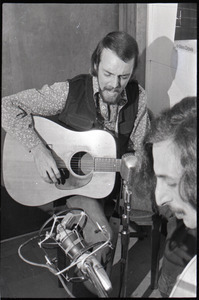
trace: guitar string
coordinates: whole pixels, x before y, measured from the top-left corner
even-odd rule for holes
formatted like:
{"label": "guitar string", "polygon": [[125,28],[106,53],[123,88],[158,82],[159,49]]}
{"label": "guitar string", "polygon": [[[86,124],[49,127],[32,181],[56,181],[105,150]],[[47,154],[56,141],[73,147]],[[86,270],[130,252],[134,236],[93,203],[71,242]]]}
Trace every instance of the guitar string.
{"label": "guitar string", "polygon": [[[95,160],[95,161],[84,160],[83,163],[79,160],[78,159],[76,160],[71,161],[71,165],[75,165],[79,164],[82,165],[80,164],[85,165],[92,165],[96,164],[101,165],[99,164],[107,166],[105,165],[110,164],[110,166],[114,165],[113,166],[117,164],[118,162],[113,160],[113,161],[108,160],[106,161]],[[56,160],[57,163],[60,164],[58,163],[62,164],[64,162],[61,159],[60,160]]]}
{"label": "guitar string", "polygon": [[[89,165],[91,166],[86,165],[88,166],[82,166],[84,167],[80,166],[72,165],[71,167],[73,171],[77,171],[82,170],[86,172],[89,172],[94,170],[97,171],[107,172],[110,171],[115,171],[119,170],[119,166],[106,166],[108,165],[99,166]],[[68,168],[64,165],[58,165],[58,168],[66,168],[66,169]]]}
{"label": "guitar string", "polygon": [[[75,171],[82,170],[81,166],[85,172],[89,172],[94,169],[95,171],[97,168],[97,171],[113,171],[117,170],[120,165],[120,161],[114,158],[95,158],[95,160],[86,158],[84,158],[83,163],[83,165],[81,159],[82,157],[79,158],[73,158],[70,165],[74,172]],[[66,166],[61,159],[56,159],[56,161],[58,165],[58,167],[62,168],[66,168]]]}

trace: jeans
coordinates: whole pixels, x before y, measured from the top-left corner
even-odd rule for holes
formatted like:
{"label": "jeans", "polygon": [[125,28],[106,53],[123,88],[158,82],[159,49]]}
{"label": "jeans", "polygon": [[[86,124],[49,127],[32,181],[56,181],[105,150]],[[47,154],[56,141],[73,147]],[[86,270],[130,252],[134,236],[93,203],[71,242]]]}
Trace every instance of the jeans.
{"label": "jeans", "polygon": [[[106,217],[104,211],[104,200],[102,199],[97,200],[97,199],[90,198],[83,196],[74,196],[67,199],[66,204],[68,208],[80,208],[84,210],[94,222],[98,222],[101,226],[105,226],[107,230],[110,234],[111,240],[113,235],[112,230]],[[97,242],[103,241],[105,240],[103,236],[103,235],[96,231],[96,226],[88,219],[86,226],[83,231],[85,241],[89,244],[93,244]],[[95,256],[98,261],[104,266],[106,265],[109,257],[110,257],[111,253],[111,249],[107,246],[96,252]],[[89,281],[85,281],[84,284],[91,293],[96,294],[96,291],[90,283]],[[110,275],[109,273],[108,276]]]}

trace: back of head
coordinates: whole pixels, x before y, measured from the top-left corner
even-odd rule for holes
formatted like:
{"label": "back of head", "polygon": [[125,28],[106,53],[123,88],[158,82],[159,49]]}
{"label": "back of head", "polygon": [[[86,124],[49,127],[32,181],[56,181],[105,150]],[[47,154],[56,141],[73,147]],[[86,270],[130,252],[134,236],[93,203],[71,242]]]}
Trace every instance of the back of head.
{"label": "back of head", "polygon": [[127,62],[132,59],[134,58],[135,59],[134,66],[134,70],[136,69],[138,62],[138,60],[139,52],[137,43],[134,38],[125,32],[121,31],[116,31],[108,34],[99,42],[91,57],[91,73],[93,76],[97,76],[97,72],[101,57],[101,52],[102,54],[103,49],[109,49],[115,52],[119,58],[125,62]]}
{"label": "back of head", "polygon": [[183,174],[180,180],[179,191],[182,198],[185,202],[189,202],[196,210],[197,206],[197,178],[196,174],[197,158],[196,146],[197,132],[197,120],[196,97],[186,97],[176,104],[170,109],[164,111],[156,118],[152,120],[151,128],[145,138],[143,148],[143,152],[138,152],[138,163],[136,167],[137,174],[134,178],[135,191],[139,196],[140,198],[151,197],[154,210],[156,210],[157,206],[155,200],[155,195],[156,179],[153,168],[153,163],[152,148],[153,144],[170,139],[178,150],[177,152],[180,156],[180,161],[183,168]]}
{"label": "back of head", "polygon": [[[181,142],[185,139],[185,134],[188,139],[195,141],[196,137],[196,116],[197,112],[196,105],[196,97],[186,97],[179,102],[175,104],[172,108],[164,111],[152,122],[151,130],[146,138],[149,143],[155,143],[169,139],[172,139],[174,143],[176,143],[179,147]],[[190,135],[189,133],[190,130]]]}

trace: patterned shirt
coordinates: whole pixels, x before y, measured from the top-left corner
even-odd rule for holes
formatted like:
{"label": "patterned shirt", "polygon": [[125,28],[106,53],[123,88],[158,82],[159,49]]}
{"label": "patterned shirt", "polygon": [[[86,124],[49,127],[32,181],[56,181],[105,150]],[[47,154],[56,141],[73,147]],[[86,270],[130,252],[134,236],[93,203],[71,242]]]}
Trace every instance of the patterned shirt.
{"label": "patterned shirt", "polygon": [[[47,116],[52,116],[61,113],[66,103],[69,91],[69,81],[56,83],[50,86],[44,85],[40,90],[32,89],[26,90],[13,95],[4,97],[2,100],[2,126],[5,130],[7,132],[15,138],[29,150],[37,146],[41,141],[34,129],[32,115]],[[119,111],[125,104],[128,100],[124,89],[118,104],[112,105],[108,105],[104,103],[100,96],[98,82],[96,77],[93,77],[93,87],[94,99],[96,106],[99,105],[100,114],[104,120],[104,129],[113,132],[117,137],[118,129],[118,115]],[[129,150],[133,149],[136,151],[140,148],[147,129],[148,129],[150,123],[147,111],[146,100],[146,94],[143,88],[139,84],[139,96],[138,111],[132,132],[130,136],[129,145]]]}

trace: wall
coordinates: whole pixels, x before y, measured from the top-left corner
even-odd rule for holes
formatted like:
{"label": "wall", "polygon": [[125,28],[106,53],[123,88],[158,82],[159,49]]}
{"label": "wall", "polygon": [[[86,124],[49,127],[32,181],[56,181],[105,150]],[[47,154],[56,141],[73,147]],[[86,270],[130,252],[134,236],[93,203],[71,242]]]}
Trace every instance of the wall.
{"label": "wall", "polygon": [[145,88],[145,59],[146,37],[146,19],[147,5],[135,3],[104,4],[14,4],[3,4],[3,25],[2,70],[2,96],[9,95],[30,88],[39,88],[46,83],[50,84],[59,81],[63,81],[80,73],[88,73],[90,65],[90,57],[98,41],[107,33],[113,30],[125,30],[137,40],[140,52],[140,60],[136,76],[141,85]]}
{"label": "wall", "polygon": [[160,111],[173,105],[184,97],[189,96],[196,96],[196,41],[193,41],[192,46],[194,50],[192,52],[188,51],[182,51],[177,45],[174,39],[175,31],[177,8],[177,3],[163,3],[159,4],[148,4],[147,11],[147,20],[146,63],[146,90],[148,97],[148,106],[156,116]]}
{"label": "wall", "polygon": [[39,88],[46,83],[51,84],[58,81],[63,81],[76,75],[82,73],[88,73],[90,66],[90,57],[98,41],[108,32],[114,30],[118,30],[118,4],[25,4],[3,3],[3,36],[2,59],[2,96],[15,93],[25,89],[34,88]]}
{"label": "wall", "polygon": [[139,62],[138,67],[135,74],[136,78],[143,88],[145,88],[145,76],[146,54],[146,38],[147,8],[147,4],[131,3],[120,3],[119,6],[119,29],[127,32],[135,38],[138,44],[139,52]]}

